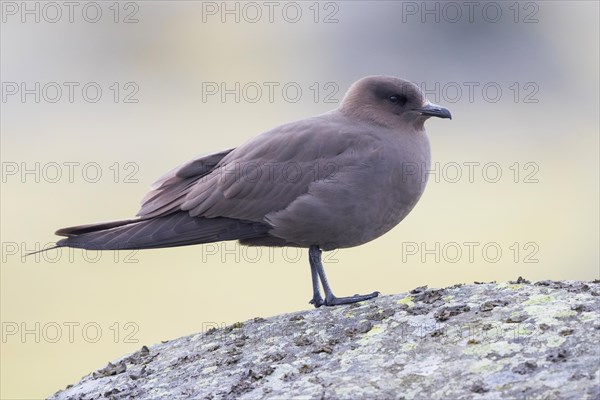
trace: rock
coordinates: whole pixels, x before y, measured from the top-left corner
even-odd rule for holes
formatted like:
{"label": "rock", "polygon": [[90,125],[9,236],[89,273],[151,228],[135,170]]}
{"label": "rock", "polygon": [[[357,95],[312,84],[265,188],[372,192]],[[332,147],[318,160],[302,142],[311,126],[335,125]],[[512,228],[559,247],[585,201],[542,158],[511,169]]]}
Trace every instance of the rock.
{"label": "rock", "polygon": [[426,399],[467,398],[496,399],[502,398],[600,399],[600,326],[598,322],[600,307],[600,282],[544,281],[532,284],[520,277],[515,283],[478,283],[471,285],[456,285],[443,289],[418,288],[406,294],[384,296],[354,305],[315,309],[268,318],[258,318],[154,345],[112,362],[49,398],[54,400],[121,399],[198,399],[319,398],[344,399],[367,398]]}

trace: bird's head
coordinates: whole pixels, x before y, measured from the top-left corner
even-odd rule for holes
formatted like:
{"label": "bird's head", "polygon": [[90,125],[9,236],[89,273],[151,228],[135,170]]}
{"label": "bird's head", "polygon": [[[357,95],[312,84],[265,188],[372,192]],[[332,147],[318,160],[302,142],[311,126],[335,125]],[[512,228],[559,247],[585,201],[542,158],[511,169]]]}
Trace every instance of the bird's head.
{"label": "bird's head", "polygon": [[392,128],[413,127],[418,130],[423,129],[424,121],[431,117],[452,118],[449,110],[428,101],[418,86],[409,81],[389,76],[368,76],[357,81],[349,89],[341,103],[339,110],[343,113],[351,117],[369,121]]}

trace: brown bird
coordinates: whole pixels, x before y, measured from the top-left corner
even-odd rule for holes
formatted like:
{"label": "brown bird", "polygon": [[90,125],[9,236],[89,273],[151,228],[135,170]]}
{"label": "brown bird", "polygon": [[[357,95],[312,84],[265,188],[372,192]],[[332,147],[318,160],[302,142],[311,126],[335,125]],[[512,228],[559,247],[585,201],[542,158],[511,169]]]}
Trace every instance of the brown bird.
{"label": "brown bird", "polygon": [[[242,245],[275,246],[291,246],[308,248],[312,277],[314,307],[347,304],[376,297],[379,293],[336,298],[329,285],[321,261],[321,251],[352,247],[366,243],[386,233],[406,217],[422,195],[426,184],[426,175],[413,173],[416,166],[425,171],[430,167],[430,149],[423,123],[430,117],[451,118],[449,110],[428,102],[419,88],[409,81],[387,76],[370,76],[355,82],[347,92],[339,108],[324,114],[280,126],[263,133],[239,147],[200,157],[178,167],[157,180],[143,199],[137,218],[59,229],[56,234],[68,237],[57,242],[56,246],[101,250],[142,249],[172,247],[238,239]],[[326,296],[320,296],[319,279]]]}

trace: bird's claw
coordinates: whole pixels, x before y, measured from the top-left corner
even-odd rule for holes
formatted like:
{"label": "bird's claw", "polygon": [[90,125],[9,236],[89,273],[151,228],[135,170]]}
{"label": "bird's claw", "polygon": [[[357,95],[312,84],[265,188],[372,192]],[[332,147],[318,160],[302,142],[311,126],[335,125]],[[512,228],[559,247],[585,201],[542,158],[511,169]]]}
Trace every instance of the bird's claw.
{"label": "bird's claw", "polygon": [[364,295],[356,294],[354,296],[342,297],[329,296],[323,301],[323,305],[328,306],[332,306],[346,304],[350,304],[371,299],[376,297],[380,294],[379,290],[369,294]]}
{"label": "bird's claw", "polygon": [[324,300],[320,296],[318,297],[313,297],[313,299],[311,299],[309,303],[314,305],[315,308],[318,308],[325,304]]}

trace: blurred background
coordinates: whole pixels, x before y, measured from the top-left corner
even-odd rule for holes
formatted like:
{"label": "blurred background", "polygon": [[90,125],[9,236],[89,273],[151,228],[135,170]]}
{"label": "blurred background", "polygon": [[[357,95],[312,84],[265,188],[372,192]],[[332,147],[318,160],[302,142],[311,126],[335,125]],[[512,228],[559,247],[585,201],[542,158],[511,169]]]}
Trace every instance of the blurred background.
{"label": "blurred background", "polygon": [[380,239],[359,247],[325,254],[326,270],[338,296],[379,290],[384,294],[400,293],[421,285],[440,287],[476,281],[506,281],[518,278],[590,280],[599,277],[599,53],[598,2],[431,2],[233,2],[167,1],[45,3],[4,1],[2,5],[1,48],[1,147],[2,169],[1,214],[1,399],[29,399],[46,397],[115,358],[152,344],[259,316],[265,317],[310,308],[311,286],[306,250],[241,248],[234,243],[134,252],[52,251],[23,259],[23,254],[54,243],[56,228],[133,216],[150,184],[165,172],[194,156],[235,146],[276,125],[335,109],[352,82],[366,75],[387,74],[411,80],[423,88],[430,100],[452,110],[453,121],[432,119],[427,124],[434,162],[427,190],[416,208],[401,224]]}

